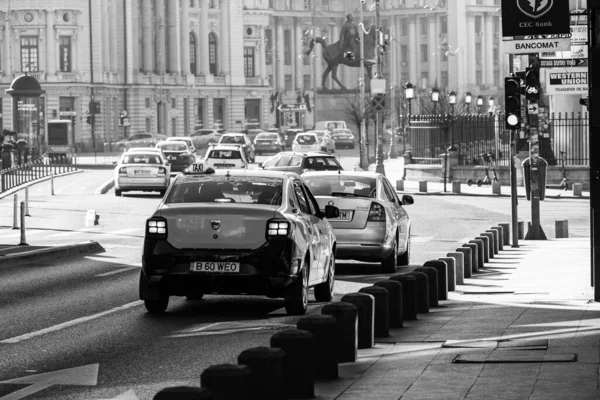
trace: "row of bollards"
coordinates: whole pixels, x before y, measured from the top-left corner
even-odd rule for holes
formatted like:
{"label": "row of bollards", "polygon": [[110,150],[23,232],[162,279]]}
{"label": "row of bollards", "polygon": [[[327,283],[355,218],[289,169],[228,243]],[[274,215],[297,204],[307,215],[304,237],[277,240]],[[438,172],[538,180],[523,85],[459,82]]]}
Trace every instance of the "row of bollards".
{"label": "row of bollards", "polygon": [[315,394],[315,381],[327,381],[338,379],[338,367],[339,363],[356,362],[359,349],[374,348],[376,338],[387,338],[390,334],[390,329],[404,328],[404,321],[418,320],[418,314],[429,313],[431,307],[440,307],[440,300],[448,300],[448,292],[456,290],[456,284],[464,284],[464,280],[483,268],[486,261],[492,258],[508,244],[505,223],[483,232],[473,240],[443,257],[428,261],[411,272],[398,274],[343,296],[339,302],[332,302],[322,307],[321,314],[305,316],[297,322],[296,328],[277,332],[270,338],[270,347],[257,347],[245,350],[239,355],[237,364],[221,364],[208,367],[201,373],[201,387],[174,387],[161,390],[153,399],[160,400],[175,398],[235,400],[255,399],[268,400],[313,398]]}

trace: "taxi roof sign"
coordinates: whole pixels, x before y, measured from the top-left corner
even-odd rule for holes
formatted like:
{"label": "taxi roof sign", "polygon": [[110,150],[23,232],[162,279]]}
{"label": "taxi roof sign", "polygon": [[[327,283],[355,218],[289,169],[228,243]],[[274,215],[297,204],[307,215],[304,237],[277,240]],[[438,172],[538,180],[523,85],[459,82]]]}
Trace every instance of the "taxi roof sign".
{"label": "taxi roof sign", "polygon": [[214,174],[215,170],[214,169],[210,167],[206,168],[205,167],[204,163],[194,163],[189,166],[182,171],[186,174]]}

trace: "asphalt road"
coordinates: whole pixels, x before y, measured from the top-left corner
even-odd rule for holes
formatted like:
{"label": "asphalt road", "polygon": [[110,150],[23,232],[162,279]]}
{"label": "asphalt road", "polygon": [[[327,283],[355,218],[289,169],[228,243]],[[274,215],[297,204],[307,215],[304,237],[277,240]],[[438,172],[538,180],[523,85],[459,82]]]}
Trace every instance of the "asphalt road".
{"label": "asphalt road", "polygon": [[[112,171],[91,170],[80,174],[55,180],[55,196],[50,196],[49,182],[37,185],[30,190],[30,216],[27,220],[29,243],[71,243],[94,238],[105,247],[107,252],[81,259],[59,260],[10,268],[0,269],[0,317],[5,323],[0,326],[0,400],[15,399],[149,399],[162,387],[178,385],[199,385],[201,372],[210,365],[228,362],[235,363],[240,352],[253,346],[268,346],[270,337],[276,331],[294,327],[299,317],[288,317],[283,309],[283,301],[256,297],[226,296],[208,296],[198,303],[172,297],[167,315],[158,317],[147,315],[137,295],[144,222],[158,204],[158,196],[143,194],[129,194],[119,198],[111,191],[104,195],[94,195],[95,190],[111,176]],[[412,219],[412,264],[418,264],[441,257],[490,227],[502,222],[510,222],[510,203],[508,198],[415,195],[415,204],[406,207]],[[554,220],[568,219],[571,236],[589,236],[589,203],[580,199],[557,199],[542,202],[542,224],[549,238],[554,237]],[[336,298],[387,277],[376,264],[339,261],[337,267]],[[6,244],[12,234],[12,197],[0,200],[0,244]],[[85,211],[93,208],[100,215],[99,226],[85,227]],[[530,204],[522,200],[519,209],[521,220],[530,220]],[[322,304],[311,302],[310,312],[318,313]]]}

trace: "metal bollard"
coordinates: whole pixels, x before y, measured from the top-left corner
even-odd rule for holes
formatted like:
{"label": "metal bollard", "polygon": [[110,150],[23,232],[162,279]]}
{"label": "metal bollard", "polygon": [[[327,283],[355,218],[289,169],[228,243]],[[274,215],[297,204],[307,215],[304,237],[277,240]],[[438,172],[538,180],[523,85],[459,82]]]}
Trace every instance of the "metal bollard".
{"label": "metal bollard", "polygon": [[461,247],[456,249],[456,253],[457,252],[463,253],[463,270],[464,278],[471,278],[472,274],[472,252],[471,248],[467,247]]}
{"label": "metal bollard", "polygon": [[52,170],[51,175],[51,180],[50,178],[51,187],[51,194],[52,196],[56,195],[54,193],[54,173]]}
{"label": "metal bollard", "polygon": [[389,278],[390,279],[401,283],[403,288],[402,292],[403,316],[404,320],[417,320],[417,302],[416,298],[417,294],[417,277],[406,274],[397,274],[399,275],[394,275]]}
{"label": "metal bollard", "polygon": [[172,387],[164,388],[157,393],[152,399],[154,400],[213,400],[213,397],[211,393],[208,389],[199,387],[183,386],[176,386]]}
{"label": "metal bollard", "polygon": [[283,361],[286,353],[281,349],[261,346],[244,350],[238,357],[238,364],[242,365],[246,365],[251,369],[250,379],[252,387],[251,396],[253,399],[276,400],[281,400],[285,399],[283,384]]}
{"label": "metal bollard", "polygon": [[357,358],[358,342],[358,311],[356,306],[352,304],[344,302],[333,302],[324,306],[320,313],[324,315],[330,315],[336,318],[337,326],[338,338],[336,346],[338,363],[351,362],[355,362]]}
{"label": "metal bollard", "polygon": [[314,362],[315,376],[315,380],[332,380],[338,378],[338,369],[337,354],[335,349],[337,338],[337,321],[334,316],[314,314],[300,319],[297,323],[297,329],[309,332],[313,335],[315,356]]}
{"label": "metal bollard", "polygon": [[314,370],[313,366],[314,358],[314,339],[311,333],[301,330],[292,329],[279,332],[270,337],[270,346],[274,348],[281,348],[285,353],[283,364],[283,371],[284,393],[288,398],[310,398],[314,397]]}
{"label": "metal bollard", "polygon": [[251,371],[249,367],[244,365],[230,364],[219,364],[210,366],[201,373],[201,386],[209,389],[212,393],[214,399],[225,400],[252,400],[250,395],[251,383],[250,379]]}
{"label": "metal bollard", "polygon": [[386,288],[374,286],[370,286],[368,287],[364,287],[359,290],[360,293],[365,293],[374,296],[375,300],[375,309],[374,315],[375,319],[374,332],[374,337],[384,338],[389,337],[389,295]]}
{"label": "metal bollard", "polygon": [[25,189],[25,216],[31,217],[30,216],[28,204],[29,202],[29,191],[27,186]]}
{"label": "metal bollard", "polygon": [[464,285],[464,254],[460,252],[450,252],[452,253],[447,253],[446,257],[451,257],[455,259],[455,274],[456,284],[459,285]]}
{"label": "metal bollard", "polygon": [[476,267],[473,271],[478,272],[480,268],[484,268],[484,262],[485,258],[484,255],[485,251],[484,248],[485,242],[481,239],[476,239],[469,241],[469,244],[475,244],[477,247],[477,262]]}
{"label": "metal bollard", "polygon": [[439,300],[448,300],[448,282],[447,265],[444,261],[440,260],[431,260],[424,263],[424,267],[429,267],[435,269],[437,273],[438,303],[439,305]]}
{"label": "metal bollard", "polygon": [[341,298],[341,302],[344,302],[352,304],[357,308],[358,322],[357,334],[358,336],[358,349],[372,348],[374,345],[374,312],[375,300],[373,296],[365,293],[348,293]]}
{"label": "metal bollard", "polygon": [[403,328],[402,297],[402,285],[400,282],[391,280],[387,280],[379,281],[374,283],[374,286],[385,288],[388,292],[389,328]]}
{"label": "metal bollard", "polygon": [[451,292],[456,290],[456,263],[454,258],[450,257],[443,257],[438,259],[445,262],[447,266],[448,282],[448,291]]}
{"label": "metal bollard", "polygon": [[422,272],[418,272],[412,271],[409,275],[415,276],[417,278],[416,285],[417,289],[416,293],[417,305],[417,313],[429,313],[429,293],[428,276]]}
{"label": "metal bollard", "polygon": [[426,274],[428,278],[429,298],[429,303],[430,307],[438,307],[439,305],[438,292],[439,294],[438,283],[438,274],[436,268],[431,267],[427,266],[423,266],[415,269],[414,272],[421,272]]}
{"label": "metal bollard", "polygon": [[19,229],[18,224],[18,195],[16,194],[14,195],[13,214],[13,225],[12,229],[15,230],[15,229]]}
{"label": "metal bollard", "polygon": [[25,202],[21,202],[20,212],[20,216],[21,224],[20,237],[21,237],[19,245],[29,245],[26,243],[25,228],[26,230],[25,221]]}

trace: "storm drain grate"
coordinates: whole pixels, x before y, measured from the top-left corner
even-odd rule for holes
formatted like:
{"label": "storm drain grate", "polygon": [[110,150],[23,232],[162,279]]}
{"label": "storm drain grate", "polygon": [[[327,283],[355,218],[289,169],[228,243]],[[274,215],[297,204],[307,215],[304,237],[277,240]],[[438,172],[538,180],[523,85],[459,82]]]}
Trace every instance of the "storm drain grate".
{"label": "storm drain grate", "polygon": [[448,340],[441,346],[444,348],[486,348],[501,349],[506,351],[521,350],[547,350],[548,346],[548,339],[509,339],[505,340]]}

